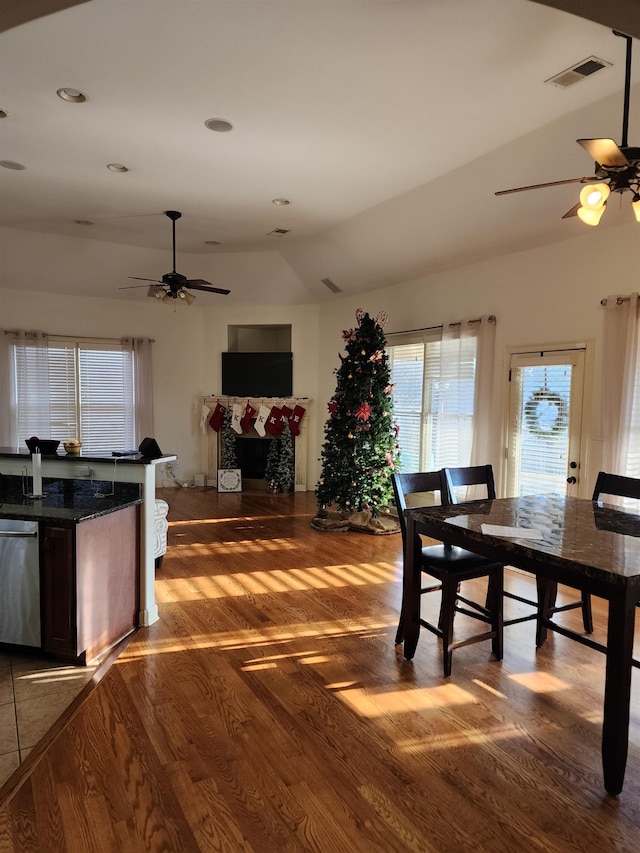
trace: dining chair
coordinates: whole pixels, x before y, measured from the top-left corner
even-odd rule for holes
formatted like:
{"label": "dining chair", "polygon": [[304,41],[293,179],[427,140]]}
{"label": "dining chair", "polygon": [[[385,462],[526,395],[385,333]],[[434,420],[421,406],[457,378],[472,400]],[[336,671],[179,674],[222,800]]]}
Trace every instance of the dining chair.
{"label": "dining chair", "polygon": [[[550,618],[555,613],[577,608],[582,608],[584,630],[587,634],[593,632],[591,597],[589,593],[582,591],[580,599],[559,607],[555,606],[557,590],[557,582],[546,580],[544,586],[543,594],[539,604],[541,617]],[[592,497],[593,502],[600,502],[603,495],[635,499],[640,499],[640,479],[599,471]],[[537,632],[536,643],[538,647],[542,646],[546,638],[546,630],[539,621]]]}
{"label": "dining chair", "polygon": [[[495,484],[492,465],[487,464],[463,467],[444,467],[443,472],[446,489],[445,499],[448,503],[457,504],[476,497],[475,493],[469,498],[467,491],[462,499],[457,489],[484,486],[484,493],[481,497],[491,501],[496,498]],[[537,585],[538,592],[536,601],[509,591],[503,588],[503,596],[531,607],[530,611],[524,615],[508,619],[503,619],[503,628],[523,622],[538,619],[539,609],[539,601],[542,596]]]}
{"label": "dining chair", "polygon": [[[445,678],[451,675],[453,649],[491,639],[493,655],[500,661],[503,654],[502,633],[503,565],[461,548],[444,543],[422,546],[420,554],[420,572],[439,582],[424,587],[420,584],[419,596],[436,591],[441,591],[441,602],[439,620],[437,625],[420,616],[420,625],[442,639],[443,649],[443,670]],[[446,485],[441,471],[392,475],[393,486],[403,541],[403,557],[406,551],[407,535],[404,513],[409,495],[439,492],[442,504],[448,503]],[[457,611],[485,623],[489,630],[458,640],[453,639],[454,617]],[[463,596],[460,591],[460,584],[465,580],[488,577],[487,599],[484,605]],[[403,606],[396,635],[396,644],[403,643],[406,614]]]}

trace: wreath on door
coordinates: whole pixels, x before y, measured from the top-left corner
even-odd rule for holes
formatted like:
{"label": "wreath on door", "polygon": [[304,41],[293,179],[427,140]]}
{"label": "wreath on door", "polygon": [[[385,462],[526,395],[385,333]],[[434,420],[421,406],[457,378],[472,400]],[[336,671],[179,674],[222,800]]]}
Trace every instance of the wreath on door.
{"label": "wreath on door", "polygon": [[[526,402],[524,408],[525,421],[531,434],[540,439],[553,439],[559,437],[566,429],[568,422],[568,412],[566,400],[559,395],[543,388],[532,393]],[[542,414],[541,405],[545,408],[550,405],[554,406],[556,411],[554,420],[550,423],[541,419]]]}

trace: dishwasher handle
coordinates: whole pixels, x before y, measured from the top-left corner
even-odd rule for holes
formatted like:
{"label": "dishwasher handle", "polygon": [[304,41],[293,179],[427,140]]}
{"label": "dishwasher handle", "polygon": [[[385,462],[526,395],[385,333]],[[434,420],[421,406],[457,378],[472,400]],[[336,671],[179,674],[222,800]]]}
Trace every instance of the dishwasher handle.
{"label": "dishwasher handle", "polygon": [[37,531],[30,532],[22,531],[0,531],[0,538],[37,538],[38,534]]}

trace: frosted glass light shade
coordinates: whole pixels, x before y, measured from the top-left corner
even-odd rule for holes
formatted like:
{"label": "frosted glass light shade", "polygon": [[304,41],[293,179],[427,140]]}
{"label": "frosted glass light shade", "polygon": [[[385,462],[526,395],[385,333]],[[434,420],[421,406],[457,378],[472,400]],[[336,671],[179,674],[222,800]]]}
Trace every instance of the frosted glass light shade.
{"label": "frosted glass light shade", "polygon": [[636,220],[640,223],[640,194],[636,193],[633,198],[632,203],[632,207]]}
{"label": "frosted glass light shade", "polygon": [[608,185],[604,183],[598,183],[585,186],[580,193],[579,199],[583,207],[592,210],[597,210],[603,207],[610,193],[610,189]]}
{"label": "frosted glass light shade", "polygon": [[604,212],[606,204],[603,204],[599,209],[595,209],[584,207],[578,208],[577,213],[578,217],[586,224],[593,226],[597,226]]}

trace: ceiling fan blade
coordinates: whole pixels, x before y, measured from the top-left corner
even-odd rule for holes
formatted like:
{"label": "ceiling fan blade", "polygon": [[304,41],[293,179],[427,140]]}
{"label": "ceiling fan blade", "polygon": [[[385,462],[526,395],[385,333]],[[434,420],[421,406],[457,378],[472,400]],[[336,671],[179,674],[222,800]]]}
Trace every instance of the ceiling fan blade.
{"label": "ceiling fan blade", "polygon": [[578,209],[582,206],[580,202],[578,202],[569,210],[562,216],[562,219],[567,219],[576,216]]}
{"label": "ceiling fan blade", "polygon": [[599,179],[590,175],[589,177],[584,177],[547,182],[538,184],[519,187],[495,192],[496,197],[497,196],[534,189],[574,183],[586,183],[598,181]]}
{"label": "ceiling fan blade", "polygon": [[580,139],[576,140],[596,162],[605,167],[623,167],[631,165],[626,156],[613,139],[603,138],[595,139]]}
{"label": "ceiling fan blade", "polygon": [[131,276],[127,277],[134,280],[144,281],[149,282],[156,283],[160,286],[162,286],[163,282],[156,279],[151,279],[139,277]]}
{"label": "ceiling fan blade", "polygon": [[191,289],[201,290],[201,291],[217,293],[225,295],[230,293],[230,290],[215,287],[206,281],[199,279],[194,280],[187,280],[182,283],[182,286]]}
{"label": "ceiling fan blade", "polygon": [[[135,289],[144,287],[148,287],[148,285],[135,285],[131,286],[126,286],[118,288],[119,289]],[[158,287],[162,287],[162,283],[160,282],[152,282]],[[140,280],[147,281],[151,281],[153,280],[142,279]]]}

